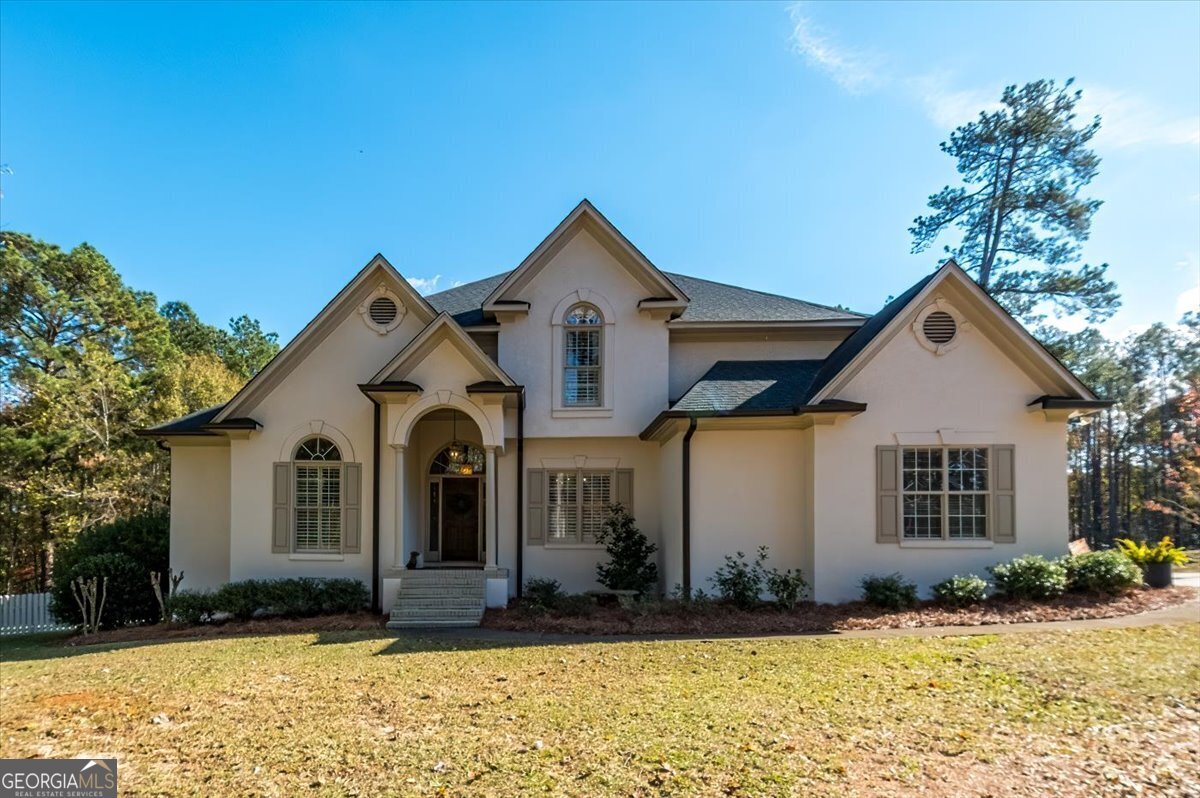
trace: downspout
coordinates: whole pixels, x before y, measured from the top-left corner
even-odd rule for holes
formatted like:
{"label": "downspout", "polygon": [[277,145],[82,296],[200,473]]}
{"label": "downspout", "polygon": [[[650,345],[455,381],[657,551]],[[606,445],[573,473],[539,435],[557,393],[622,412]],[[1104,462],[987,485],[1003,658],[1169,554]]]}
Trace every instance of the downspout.
{"label": "downspout", "polygon": [[523,577],[524,519],[524,430],[525,394],[523,386],[518,398],[517,435],[517,473],[516,508],[517,522],[516,526],[517,536],[516,544],[517,548],[516,557],[516,595],[519,599],[522,593]]}
{"label": "downspout", "polygon": [[373,613],[381,613],[380,578],[378,567],[380,536],[380,523],[379,519],[380,505],[379,495],[380,481],[380,456],[381,404],[374,398],[369,396],[374,406],[373,418],[372,487],[372,533],[371,566],[372,572],[371,605]]}
{"label": "downspout", "polygon": [[692,594],[691,585],[691,546],[690,513],[691,503],[690,499],[691,491],[691,440],[697,429],[697,421],[696,417],[690,417],[688,428],[682,440],[682,518],[681,529],[683,573],[683,589],[684,595],[689,601]]}

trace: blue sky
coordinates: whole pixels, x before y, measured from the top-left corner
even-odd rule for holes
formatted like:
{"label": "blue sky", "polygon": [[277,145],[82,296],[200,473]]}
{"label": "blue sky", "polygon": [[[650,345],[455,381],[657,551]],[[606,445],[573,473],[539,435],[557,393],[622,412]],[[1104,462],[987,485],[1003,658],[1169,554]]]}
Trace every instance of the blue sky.
{"label": "blue sky", "polygon": [[131,285],[192,304],[211,323],[246,311],[289,339],[378,250],[423,287],[445,288],[514,267],[582,197],[588,197],[661,268],[872,312],[936,265],[937,252],[910,256],[907,228],[930,194],[954,178],[953,162],[936,147],[949,130],[998,98],[1004,84],[1073,76],[1105,123],[1095,145],[1104,162],[1090,194],[1105,201],[1084,254],[1089,262],[1108,261],[1126,304],[1106,330],[1120,334],[1200,305],[1200,4],[538,4],[60,4],[5,1],[0,7],[0,158],[13,172],[3,176],[0,225],[68,246],[87,240],[108,256]]}

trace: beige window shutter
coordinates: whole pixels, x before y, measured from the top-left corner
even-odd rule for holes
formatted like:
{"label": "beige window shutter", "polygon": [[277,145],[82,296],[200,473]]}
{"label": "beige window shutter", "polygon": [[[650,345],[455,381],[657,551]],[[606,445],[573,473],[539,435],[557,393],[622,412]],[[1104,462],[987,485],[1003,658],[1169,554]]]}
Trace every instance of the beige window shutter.
{"label": "beige window shutter", "polygon": [[876,446],[877,481],[877,543],[898,543],[900,538],[899,530],[901,513],[900,484],[900,449],[895,446]]}
{"label": "beige window shutter", "polygon": [[634,515],[633,488],[633,469],[618,469],[616,473],[616,491],[615,502],[621,504],[630,515]]}
{"label": "beige window shutter", "polygon": [[542,545],[545,540],[547,520],[546,503],[546,481],[544,469],[528,469],[527,474],[527,499],[526,540],[529,545]]}
{"label": "beige window shutter", "polygon": [[273,464],[273,505],[271,553],[290,553],[291,522],[292,464],[288,462],[278,462]]}
{"label": "beige window shutter", "polygon": [[992,446],[992,538],[995,543],[1016,543],[1015,524],[1015,447],[1011,445]]}
{"label": "beige window shutter", "polygon": [[342,551],[346,553],[361,553],[362,502],[361,498],[362,468],[361,463],[345,463],[342,484],[342,511],[343,517],[342,530]]}

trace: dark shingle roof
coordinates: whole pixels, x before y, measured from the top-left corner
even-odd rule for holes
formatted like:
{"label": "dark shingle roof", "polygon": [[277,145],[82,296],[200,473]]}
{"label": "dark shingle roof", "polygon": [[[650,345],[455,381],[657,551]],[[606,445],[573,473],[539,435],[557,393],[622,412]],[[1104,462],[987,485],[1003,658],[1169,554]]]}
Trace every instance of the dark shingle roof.
{"label": "dark shingle roof", "polygon": [[135,430],[136,434],[151,437],[162,437],[176,435],[212,435],[217,430],[253,430],[261,426],[258,422],[250,418],[231,418],[219,423],[214,423],[215,418],[226,406],[222,404],[191,413],[156,426]]}
{"label": "dark shingle roof", "polygon": [[[687,322],[822,321],[862,320],[863,315],[800,300],[668,272],[667,276],[692,300],[680,320]],[[426,298],[436,310],[448,312],[461,326],[471,326],[485,323],[481,309],[484,299],[508,276],[506,272],[431,295]]]}
{"label": "dark shingle roof", "polygon": [[782,321],[808,321],[857,320],[865,317],[861,314],[851,312],[788,297],[748,289],[680,274],[666,274],[692,300],[680,320],[687,322]]}
{"label": "dark shingle roof", "polygon": [[718,361],[672,406],[671,410],[703,413],[710,412],[743,412],[769,410],[790,410],[805,404],[810,395],[810,387],[823,362],[819,360],[757,360],[753,361]]}
{"label": "dark shingle roof", "polygon": [[505,272],[486,278],[458,286],[427,296],[427,301],[439,312],[447,312],[462,326],[473,326],[486,323],[481,308],[488,295],[507,277],[510,272]]}
{"label": "dark shingle roof", "polygon": [[138,432],[149,435],[190,434],[207,434],[204,428],[207,424],[211,423],[224,407],[224,403],[194,412],[159,425],[147,428]]}
{"label": "dark shingle roof", "polygon": [[921,279],[906,291],[887,304],[876,314],[872,316],[830,353],[813,382],[810,395],[815,395],[840,373],[927,285],[938,273],[934,272]]}

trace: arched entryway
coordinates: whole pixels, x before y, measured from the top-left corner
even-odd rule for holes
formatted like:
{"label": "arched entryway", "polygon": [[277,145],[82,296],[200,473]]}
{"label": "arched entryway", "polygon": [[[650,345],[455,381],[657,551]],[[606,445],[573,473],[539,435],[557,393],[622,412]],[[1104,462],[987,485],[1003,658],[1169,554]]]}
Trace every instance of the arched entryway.
{"label": "arched entryway", "polygon": [[486,557],[486,538],[485,531],[487,458],[484,448],[456,438],[434,455],[428,469],[426,489],[426,561],[448,563],[462,563],[483,562]]}

